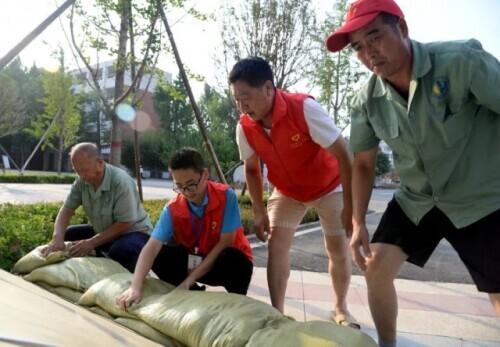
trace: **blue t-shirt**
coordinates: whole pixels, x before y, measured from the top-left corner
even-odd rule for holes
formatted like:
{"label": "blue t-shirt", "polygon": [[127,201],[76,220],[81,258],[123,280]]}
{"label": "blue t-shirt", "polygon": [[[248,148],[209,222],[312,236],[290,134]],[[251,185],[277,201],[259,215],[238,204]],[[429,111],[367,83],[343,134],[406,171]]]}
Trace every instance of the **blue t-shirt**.
{"label": "blue t-shirt", "polygon": [[[234,231],[241,226],[241,221],[237,197],[234,191],[229,187],[226,192],[226,206],[225,204],[221,233],[229,233]],[[151,235],[154,238],[164,243],[166,243],[170,241],[173,235],[173,223],[170,211],[168,206],[165,206],[159,218]],[[200,206],[188,201],[189,208],[190,212],[201,218],[204,216],[205,209],[208,203],[208,193],[206,193],[203,201]]]}

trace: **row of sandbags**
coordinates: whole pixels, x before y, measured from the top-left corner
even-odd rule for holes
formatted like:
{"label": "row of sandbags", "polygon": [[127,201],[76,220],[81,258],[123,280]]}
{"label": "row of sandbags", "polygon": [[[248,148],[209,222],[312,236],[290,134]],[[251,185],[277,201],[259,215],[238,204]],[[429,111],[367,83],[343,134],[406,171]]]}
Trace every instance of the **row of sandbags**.
{"label": "row of sandbags", "polygon": [[[34,283],[46,290],[55,294],[73,303],[78,304],[83,294],[95,284],[98,285],[100,281],[116,274],[125,276],[128,282],[127,286],[131,284],[132,274],[118,263],[110,259],[92,257],[70,258],[67,250],[70,246],[71,242],[65,242],[66,250],[50,253],[45,259],[41,252],[45,246],[39,246],[16,262],[11,271],[16,274],[24,275],[24,279]],[[85,305],[90,311],[110,319],[148,338],[165,346],[179,347],[183,345],[149,326],[144,322],[130,315],[113,315],[97,305]],[[166,293],[172,290],[173,286],[157,279],[147,278],[145,285],[145,297],[154,293]],[[122,311],[115,305],[115,311]]]}
{"label": "row of sandbags", "polygon": [[169,284],[154,278],[147,278],[144,287],[144,296],[141,302],[124,311],[115,304],[116,297],[129,287],[133,275],[119,264],[110,259],[93,257],[69,258],[66,251],[54,252],[45,259],[40,254],[42,247],[38,247],[17,262],[12,271],[23,275],[26,280],[33,282],[58,295],[111,319],[165,346],[222,347],[262,347],[266,346],[315,347],[363,347],[376,346],[372,339],[362,332],[323,321],[297,322],[285,316],[268,304],[242,295],[216,292],[194,292],[175,288]]}

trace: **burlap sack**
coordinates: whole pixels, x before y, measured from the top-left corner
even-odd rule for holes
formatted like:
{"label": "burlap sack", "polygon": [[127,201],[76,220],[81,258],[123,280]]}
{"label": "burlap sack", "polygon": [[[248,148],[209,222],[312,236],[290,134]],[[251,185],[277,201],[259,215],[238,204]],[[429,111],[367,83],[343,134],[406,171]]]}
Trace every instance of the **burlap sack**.
{"label": "burlap sack", "polygon": [[113,317],[108,313],[99,307],[97,306],[91,306],[93,307],[88,307],[88,310],[96,314],[109,319],[113,319]]}
{"label": "burlap sack", "polygon": [[176,289],[170,293],[162,296],[154,296],[143,300],[138,308],[133,306],[128,310],[136,315],[141,319],[157,330],[188,346],[205,347],[235,347],[244,346],[253,334],[258,330],[263,328],[273,320],[289,320],[270,305],[242,295],[212,292],[195,292],[180,289]]}
{"label": "burlap sack", "polygon": [[82,295],[84,293],[65,287],[54,287],[46,283],[42,282],[35,282],[35,284],[48,291],[68,301],[73,303],[77,303]]}
{"label": "burlap sack", "polygon": [[[127,273],[120,273],[108,277],[96,283],[86,291],[84,295],[80,299],[78,304],[85,306],[98,306],[110,314],[116,317],[127,317],[132,318],[136,316],[123,310],[116,305],[116,300],[119,295],[129,287],[132,281],[133,274]],[[145,280],[143,288],[144,289],[143,298],[147,298],[153,295],[160,294],[165,294],[174,289],[174,286],[162,281],[158,279],[148,277]]]}
{"label": "burlap sack", "polygon": [[331,322],[321,321],[298,322],[290,321],[282,321],[271,324],[263,329],[257,330],[251,337],[246,347],[282,346],[291,347],[377,347],[377,345],[370,337],[359,330],[340,326]]}
{"label": "burlap sack", "polygon": [[31,282],[43,282],[55,287],[65,287],[84,292],[94,284],[102,279],[117,273],[129,273],[128,270],[113,260],[105,258],[83,257],[78,258],[70,258],[60,263],[48,265],[36,269],[23,278]]}
{"label": "burlap sack", "polygon": [[153,341],[157,342],[163,346],[172,347],[182,347],[184,346],[180,343],[154,329],[142,321],[136,319],[120,317],[115,319],[116,322]]}
{"label": "burlap sack", "polygon": [[[41,245],[30,252],[18,260],[10,272],[17,274],[25,274],[29,273],[35,269],[45,265],[47,265],[60,262],[70,257],[66,250],[58,251],[50,253],[47,257],[43,257],[41,251],[48,245]],[[67,249],[71,243],[66,241],[65,245]]]}

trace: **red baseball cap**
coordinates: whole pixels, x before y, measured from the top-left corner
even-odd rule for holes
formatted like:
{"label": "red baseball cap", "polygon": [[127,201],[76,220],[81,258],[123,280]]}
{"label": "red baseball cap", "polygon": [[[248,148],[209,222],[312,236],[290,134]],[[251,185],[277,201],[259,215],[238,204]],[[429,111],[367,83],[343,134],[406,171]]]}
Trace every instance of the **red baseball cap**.
{"label": "red baseball cap", "polygon": [[358,0],[351,4],[346,16],[345,23],[339,28],[328,36],[325,43],[327,47],[331,52],[335,52],[339,51],[349,44],[348,34],[361,28],[373,21],[382,11],[399,17],[404,19],[404,14],[396,3],[392,0]]}

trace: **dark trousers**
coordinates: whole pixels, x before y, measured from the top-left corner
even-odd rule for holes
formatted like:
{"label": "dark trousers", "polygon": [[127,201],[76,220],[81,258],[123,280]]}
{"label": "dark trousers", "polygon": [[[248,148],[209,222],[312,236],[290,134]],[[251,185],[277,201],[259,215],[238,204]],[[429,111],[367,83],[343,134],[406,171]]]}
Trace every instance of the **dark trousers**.
{"label": "dark trousers", "polygon": [[[211,270],[197,281],[198,282],[213,286],[223,286],[228,292],[246,295],[253,270],[253,263],[239,250],[230,246],[222,251],[215,261]],[[164,281],[178,286],[188,275],[187,266],[189,252],[186,248],[178,246],[163,246],[160,252],[156,258],[152,268],[158,277]]]}
{"label": "dark trousers", "polygon": [[[130,233],[125,233],[116,239],[100,246],[95,249],[97,256],[102,256],[106,255],[110,258],[118,262],[128,270],[133,273],[140,253],[150,236],[141,232],[128,232]],[[74,241],[88,239],[96,235],[91,225],[85,224],[81,225],[74,225],[67,228],[65,234],[65,241]]]}

